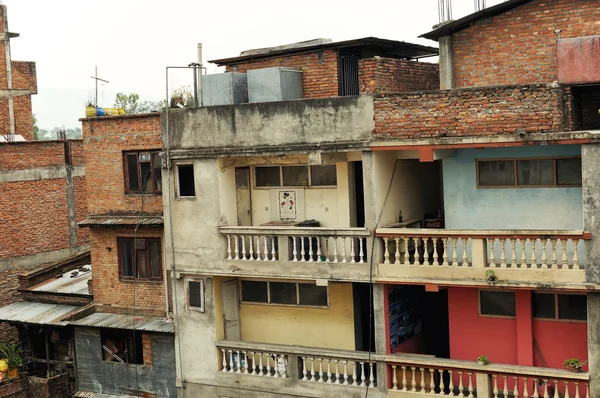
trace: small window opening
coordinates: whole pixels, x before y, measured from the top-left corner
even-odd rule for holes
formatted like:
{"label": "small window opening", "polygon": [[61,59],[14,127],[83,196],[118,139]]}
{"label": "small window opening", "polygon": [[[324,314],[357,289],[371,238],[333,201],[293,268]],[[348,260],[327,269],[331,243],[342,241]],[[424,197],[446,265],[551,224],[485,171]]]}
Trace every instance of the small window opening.
{"label": "small window opening", "polygon": [[188,305],[190,309],[201,311],[204,311],[204,285],[202,280],[195,281],[191,279],[188,283]]}
{"label": "small window opening", "polygon": [[133,364],[143,364],[143,349],[141,333],[137,331],[114,329],[101,329],[101,337],[103,357],[103,361]]}
{"label": "small window opening", "polygon": [[193,165],[177,165],[178,183],[178,189],[179,197],[195,197],[195,189],[194,172]]}
{"label": "small window opening", "polygon": [[574,130],[595,130],[600,129],[600,85],[592,85],[588,86],[572,87],[573,103],[573,114]]}

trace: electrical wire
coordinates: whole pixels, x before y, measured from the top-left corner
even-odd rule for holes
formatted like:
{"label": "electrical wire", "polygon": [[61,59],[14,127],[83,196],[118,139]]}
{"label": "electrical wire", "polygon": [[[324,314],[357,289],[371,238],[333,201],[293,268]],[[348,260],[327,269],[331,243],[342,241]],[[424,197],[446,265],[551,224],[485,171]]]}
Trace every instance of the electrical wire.
{"label": "electrical wire", "polygon": [[[371,242],[371,247],[369,263],[369,335],[369,342],[368,363],[371,363],[371,358],[373,338],[372,334],[374,329],[373,320],[373,263],[375,243],[375,233],[380,223],[387,200],[389,196],[396,172],[397,168],[397,159],[394,163],[394,167],[386,193],[378,216],[373,230],[373,234]],[[365,398],[368,398],[368,395],[370,386],[368,383],[365,392]]]}

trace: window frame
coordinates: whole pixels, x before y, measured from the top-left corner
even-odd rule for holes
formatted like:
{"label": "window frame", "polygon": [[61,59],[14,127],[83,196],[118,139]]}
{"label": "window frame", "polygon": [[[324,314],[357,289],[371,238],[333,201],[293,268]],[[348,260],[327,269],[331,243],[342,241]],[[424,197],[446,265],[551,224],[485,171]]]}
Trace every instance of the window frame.
{"label": "window frame", "polygon": [[[337,189],[338,185],[337,178],[337,164],[332,164],[313,165],[307,164],[282,164],[278,165],[268,164],[258,164],[252,166],[252,187],[256,190],[264,190],[285,188],[288,189]],[[307,167],[308,177],[308,185],[304,186],[284,185],[283,180],[283,167],[297,167],[302,166]],[[312,166],[332,166],[335,168],[336,176],[336,185],[312,185]],[[262,167],[279,167],[279,186],[258,186],[256,183],[257,180],[256,175],[256,169]]]}
{"label": "window frame", "polygon": [[[118,258],[119,280],[122,281],[132,281],[155,282],[163,282],[163,264],[162,240],[161,238],[147,237],[142,237],[138,238],[134,237],[117,237],[117,248]],[[151,275],[151,259],[148,241],[157,241],[159,249],[159,267],[160,269],[158,277],[136,278],[135,273],[136,275],[135,251],[137,250],[135,246],[136,240],[143,239],[145,240],[145,249],[148,254],[146,258],[146,275]],[[123,247],[122,242],[126,241],[129,241],[132,248],[132,276],[124,276],[123,257]]]}
{"label": "window frame", "polygon": [[[205,312],[205,282],[204,278],[192,277],[189,278],[185,278],[186,305],[186,310],[192,311]],[[192,306],[190,303],[190,283],[195,282],[200,284],[200,306]]]}
{"label": "window frame", "polygon": [[[583,293],[574,292],[566,293],[546,292],[540,291],[542,292],[532,292],[532,298],[531,302],[532,308],[531,307],[532,314],[532,318],[539,321],[558,322],[581,323],[587,323],[588,318],[587,309],[586,310],[586,320],[577,319],[559,318],[559,302],[558,300],[560,295],[568,295],[572,296],[576,295],[581,296],[586,296],[586,304],[587,302],[587,294]],[[533,306],[534,304],[533,295],[537,293],[551,295],[552,295],[554,299],[554,318],[549,318],[537,317],[533,316],[534,310]]]}
{"label": "window frame", "polygon": [[[144,365],[144,360],[143,356],[144,352],[143,345],[143,334],[147,334],[145,332],[137,330],[125,329],[100,329],[100,349],[102,358],[102,362],[107,362],[116,363],[124,365],[132,365],[139,366]],[[127,353],[126,358],[123,363],[121,363],[112,357],[111,361],[104,358],[106,352],[103,347],[108,339],[117,335],[122,335],[119,340],[123,341],[128,350]],[[129,349],[130,342],[137,348],[134,352],[130,352]]]}
{"label": "window frame", "polygon": [[[478,301],[478,316],[481,317],[489,318],[512,319],[516,319],[516,293],[514,290],[496,289],[478,289],[477,297]],[[481,292],[505,292],[512,293],[515,297],[515,316],[499,315],[487,314],[483,314],[481,308]]]}
{"label": "window frame", "polygon": [[[156,156],[160,162],[160,150],[139,150],[137,151],[123,151],[123,163],[124,183],[125,195],[162,195],[162,174],[161,177],[161,189],[157,189],[156,178],[154,163]],[[150,154],[150,165],[153,188],[153,192],[144,192],[141,167],[141,163],[139,160],[141,154]],[[127,160],[128,156],[136,154],[136,164],[139,188],[138,190],[133,190],[130,188],[129,173],[129,165]]]}
{"label": "window frame", "polygon": [[[314,308],[325,309],[330,308],[330,296],[329,285],[325,286],[319,286],[326,288],[327,300],[327,304],[322,306],[320,305],[310,305],[300,304],[300,293],[299,284],[307,284],[316,285],[316,282],[312,283],[304,281],[276,280],[254,279],[239,279],[239,298],[241,304],[275,306],[292,307]],[[271,282],[278,283],[287,283],[296,285],[296,304],[289,304],[271,303],[271,291],[270,284]],[[263,282],[267,282],[267,302],[263,302],[243,301],[243,291],[242,282],[244,281]]]}
{"label": "window frame", "polygon": [[[558,173],[557,160],[564,159],[581,159],[581,156],[573,155],[575,156],[554,156],[540,157],[490,158],[475,159],[476,177],[476,189],[494,189],[517,188],[559,188],[582,187],[582,184],[558,184]],[[523,185],[519,184],[518,171],[518,161],[537,160],[547,160],[549,159],[553,160],[553,184],[537,185]],[[513,161],[514,185],[481,185],[480,180],[480,171],[479,162],[492,162],[494,161]]]}
{"label": "window frame", "polygon": [[[175,174],[174,172],[175,179],[175,198],[180,199],[193,199],[197,197],[197,192],[195,184],[195,169],[194,164],[190,162],[184,163],[175,163]],[[179,168],[182,166],[191,166],[192,170],[194,189],[194,196],[184,196],[180,195],[181,189],[180,190]]]}

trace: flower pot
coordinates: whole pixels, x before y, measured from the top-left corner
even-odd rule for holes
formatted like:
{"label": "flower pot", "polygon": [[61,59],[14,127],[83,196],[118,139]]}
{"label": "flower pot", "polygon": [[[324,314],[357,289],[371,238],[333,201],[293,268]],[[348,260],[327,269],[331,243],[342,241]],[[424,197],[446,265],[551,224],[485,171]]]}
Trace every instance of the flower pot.
{"label": "flower pot", "polygon": [[8,370],[8,378],[11,379],[18,379],[19,377],[19,369],[17,368],[12,368]]}
{"label": "flower pot", "polygon": [[573,367],[569,368],[572,372],[577,373],[578,373],[582,372],[582,368],[580,367]]}
{"label": "flower pot", "polygon": [[483,361],[478,361],[478,364],[481,365],[485,365],[488,363]]}

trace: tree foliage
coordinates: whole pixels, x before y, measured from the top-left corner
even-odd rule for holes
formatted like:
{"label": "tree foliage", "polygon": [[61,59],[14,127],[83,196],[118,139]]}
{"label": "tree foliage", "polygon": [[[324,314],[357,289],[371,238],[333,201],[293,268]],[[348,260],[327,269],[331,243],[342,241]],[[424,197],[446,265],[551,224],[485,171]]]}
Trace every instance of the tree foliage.
{"label": "tree foliage", "polygon": [[131,93],[129,94],[120,92],[116,94],[115,100],[114,107],[124,109],[126,114],[136,114],[147,113],[160,110],[162,106],[159,102],[151,101],[140,101],[140,97],[138,93]]}
{"label": "tree foliage", "polygon": [[32,115],[33,121],[33,130],[34,140],[39,140],[39,127],[37,124],[37,118],[35,114]]}

